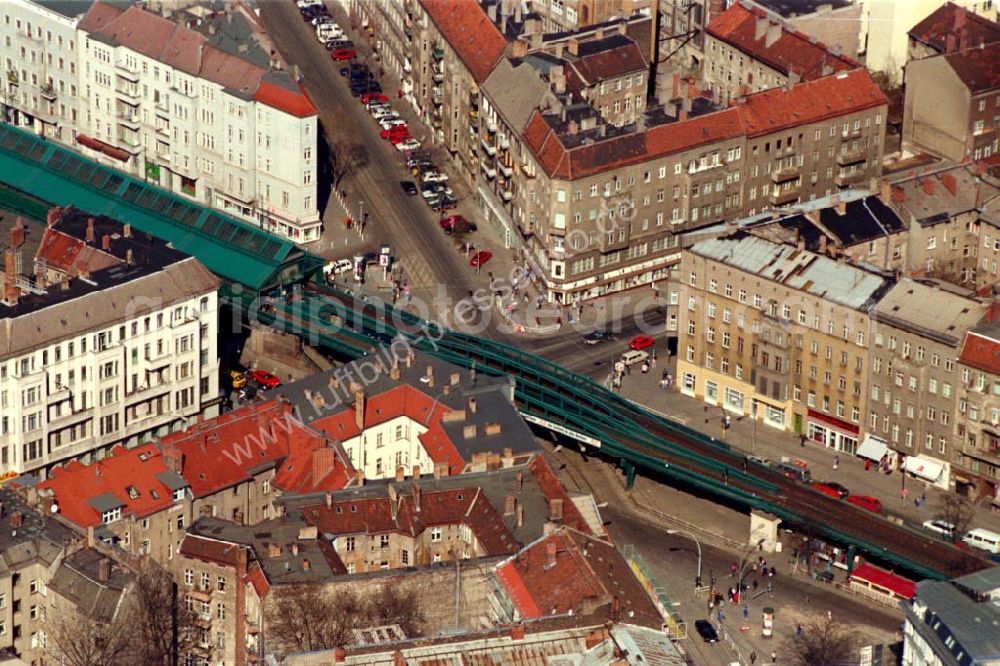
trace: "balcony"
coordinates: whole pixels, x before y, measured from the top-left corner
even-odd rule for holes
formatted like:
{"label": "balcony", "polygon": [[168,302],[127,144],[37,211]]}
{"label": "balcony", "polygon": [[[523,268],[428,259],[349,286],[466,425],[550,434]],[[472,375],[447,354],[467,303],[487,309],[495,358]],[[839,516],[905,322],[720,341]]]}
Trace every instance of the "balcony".
{"label": "balcony", "polygon": [[443,95],[439,89],[435,89],[432,94],[431,99],[432,103],[436,106],[441,106],[443,103]]}
{"label": "balcony", "polygon": [[72,391],[67,387],[57,386],[55,390],[47,396],[46,401],[47,405],[51,405],[63,402],[72,398]]}
{"label": "balcony", "polygon": [[495,168],[484,165],[482,170],[484,174],[487,178],[491,180],[496,177],[497,173]]}
{"label": "balcony", "polygon": [[771,179],[773,183],[783,183],[797,178],[801,174],[801,169],[797,166],[774,171],[771,174]]}
{"label": "balcony", "polygon": [[133,130],[139,130],[139,115],[135,112],[123,110],[119,110],[116,114],[119,124],[127,127]]}
{"label": "balcony", "polygon": [[485,138],[481,140],[481,144],[483,148],[487,155],[491,157],[495,157],[497,152],[496,147],[488,143]]}
{"label": "balcony", "polygon": [[19,85],[19,73],[15,70],[7,70],[7,81],[11,86],[15,86]]}
{"label": "balcony", "polygon": [[496,123],[492,121],[487,121],[486,125],[487,131],[491,134],[495,134],[498,128]]}
{"label": "balcony", "polygon": [[194,599],[200,601],[210,601],[214,591],[211,585],[207,586],[202,586],[194,586],[188,589],[188,595]]}
{"label": "balcony", "polygon": [[432,49],[432,56],[434,60],[440,62],[444,57],[444,50],[442,46],[435,44]]}
{"label": "balcony", "polygon": [[50,83],[46,83],[40,87],[40,93],[43,98],[51,102],[55,101],[57,97],[57,93],[54,85]]}
{"label": "balcony", "polygon": [[444,81],[444,77],[445,78],[443,73],[438,72],[433,74],[432,78],[435,84],[440,84]]}
{"label": "balcony", "polygon": [[475,109],[470,109],[469,113],[470,119],[473,123],[478,123],[479,117],[478,111]]}
{"label": "balcony", "polygon": [[138,86],[126,84],[116,87],[116,94],[118,99],[130,105],[134,106],[139,104],[140,98]]}
{"label": "balcony", "polygon": [[131,136],[125,133],[120,133],[117,138],[118,146],[116,146],[134,154],[138,154],[141,150],[141,145],[137,133],[133,133]]}
{"label": "balcony", "polygon": [[861,150],[856,150],[850,152],[842,153],[837,156],[837,164],[840,166],[847,166],[864,162],[867,158],[868,154],[867,151]]}
{"label": "balcony", "polygon": [[131,70],[121,63],[117,63],[115,66],[115,72],[116,76],[124,80],[135,82],[139,81],[139,73]]}
{"label": "balcony", "polygon": [[498,143],[499,147],[503,150],[509,150],[510,145],[509,138],[505,135],[501,135],[498,139]]}
{"label": "balcony", "polygon": [[502,198],[506,202],[510,201],[512,199],[513,195],[512,191],[508,190],[504,190],[501,194]]}
{"label": "balcony", "polygon": [[73,411],[53,417],[47,418],[47,425],[50,432],[60,429],[64,427],[82,422],[91,420],[94,415],[94,407]]}
{"label": "balcony", "polygon": [[799,200],[800,188],[796,187],[770,194],[770,201],[772,205],[778,206]]}
{"label": "balcony", "polygon": [[505,178],[509,178],[512,176],[513,172],[512,168],[506,164],[500,163],[498,166],[500,172]]}
{"label": "balcony", "polygon": [[835,182],[838,187],[847,187],[866,179],[866,172],[862,169],[850,174],[843,174],[839,175],[835,178]]}

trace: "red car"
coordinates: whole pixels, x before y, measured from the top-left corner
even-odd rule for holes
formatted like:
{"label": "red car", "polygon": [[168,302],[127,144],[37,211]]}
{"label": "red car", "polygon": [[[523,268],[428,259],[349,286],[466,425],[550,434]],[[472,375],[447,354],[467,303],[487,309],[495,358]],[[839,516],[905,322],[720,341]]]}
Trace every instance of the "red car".
{"label": "red car", "polygon": [[493,255],[492,251],[486,250],[475,252],[470,261],[470,265],[474,267],[478,267],[483,265],[491,259]]}
{"label": "red car", "polygon": [[865,496],[849,495],[846,501],[874,513],[881,513],[882,509],[882,504],[877,498],[870,496]]}
{"label": "red car", "polygon": [[838,483],[832,482],[815,482],[811,484],[812,488],[835,499],[844,499],[848,497],[849,491],[845,487]]}
{"label": "red car", "polygon": [[253,370],[250,374],[251,377],[262,389],[267,390],[275,388],[281,385],[281,383],[278,377],[268,372],[261,370]]}
{"label": "red car", "polygon": [[651,347],[656,343],[653,337],[642,335],[640,335],[633,338],[628,346],[634,350],[642,350]]}
{"label": "red car", "polygon": [[476,225],[470,222],[461,215],[450,215],[440,220],[440,226],[447,231],[476,231],[477,229]]}
{"label": "red car", "polygon": [[338,48],[332,54],[332,59],[336,61],[342,61],[351,60],[357,57],[357,53],[354,49],[342,48]]}
{"label": "red car", "polygon": [[[410,137],[409,131],[407,125],[397,125],[387,129],[380,130],[380,138],[387,139],[395,143]],[[398,139],[398,141],[393,141],[393,139]]]}
{"label": "red car", "polygon": [[389,98],[385,94],[381,93],[364,93],[360,98],[361,103],[366,105],[372,102],[380,102],[389,103]]}

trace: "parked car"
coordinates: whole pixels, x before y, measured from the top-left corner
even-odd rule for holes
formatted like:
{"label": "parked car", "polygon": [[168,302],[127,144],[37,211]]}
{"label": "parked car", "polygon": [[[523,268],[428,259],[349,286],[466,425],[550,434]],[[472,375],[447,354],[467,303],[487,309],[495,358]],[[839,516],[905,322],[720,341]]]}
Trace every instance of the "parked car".
{"label": "parked car", "polygon": [[319,6],[323,6],[322,0],[296,0],[297,7],[301,9],[304,8]]}
{"label": "parked car", "polygon": [[389,103],[389,98],[385,94],[381,93],[369,93],[361,96],[361,102],[366,105],[373,103]]}
{"label": "parked car", "polygon": [[429,182],[444,182],[448,180],[448,176],[446,174],[436,171],[427,171],[422,174],[421,178],[422,182],[428,183]]}
{"label": "parked car", "polygon": [[380,131],[380,137],[391,141],[395,139],[399,141],[409,138],[409,129],[405,126],[397,126],[390,129],[384,129]]}
{"label": "parked car", "polygon": [[391,144],[396,145],[411,138],[407,130],[406,132],[398,133],[389,133],[388,139]]}
{"label": "parked car", "polygon": [[324,43],[328,41],[344,38],[344,34],[340,28],[340,27],[332,23],[324,23],[317,25],[316,30],[317,39]]}
{"label": "parked car", "polygon": [[354,265],[352,260],[344,258],[346,259],[333,260],[324,266],[323,271],[328,280],[332,276],[334,276],[352,270]]}
{"label": "parked car", "polygon": [[229,370],[229,378],[233,389],[240,389],[246,386],[247,382],[247,378],[245,373],[239,370]]}
{"label": "parked car", "polygon": [[[476,225],[470,222],[461,215],[451,215],[440,220],[440,226],[444,229],[453,229],[458,226],[471,227],[472,232],[476,230]],[[450,190],[445,189],[446,193],[450,193]]]}
{"label": "parked car", "polygon": [[811,482],[811,472],[807,467],[803,467],[787,462],[781,462],[776,466],[776,470],[784,476],[790,478],[807,483]]}
{"label": "parked car", "polygon": [[649,357],[648,352],[640,350],[628,350],[621,355],[620,360],[627,366],[629,366],[646,361]]}
{"label": "parked car", "polygon": [[923,529],[930,531],[947,540],[954,540],[956,528],[954,524],[945,521],[943,520],[935,519],[933,520],[928,520],[922,523]]}
{"label": "parked car", "polygon": [[629,345],[630,349],[639,350],[646,349],[653,346],[655,342],[654,338],[644,335],[635,336],[630,342]]}
{"label": "parked car", "polygon": [[435,167],[429,158],[422,156],[416,155],[407,159],[407,168],[421,170],[432,169]]}
{"label": "parked car", "polygon": [[418,194],[418,189],[416,185],[413,181],[401,181],[400,184],[403,190],[407,195],[414,196]]}
{"label": "parked car", "polygon": [[379,118],[379,123],[382,128],[387,130],[399,126],[406,127],[406,121],[396,115]]}
{"label": "parked car", "polygon": [[386,117],[398,117],[393,109],[386,105],[381,105],[377,106],[374,106],[369,109],[371,115],[374,119],[379,120]]}
{"label": "parked car", "polygon": [[263,390],[269,390],[282,385],[278,377],[268,372],[261,370],[254,370],[250,373],[252,378]]}
{"label": "parked car", "polygon": [[492,257],[493,253],[488,250],[482,250],[475,253],[470,260],[470,265],[474,267],[479,267],[486,264]]}
{"label": "parked car", "polygon": [[426,199],[426,202],[431,209],[442,212],[447,210],[451,210],[457,206],[457,201],[454,197],[442,192],[439,192]]}
{"label": "parked car", "polygon": [[719,641],[719,637],[715,629],[708,620],[700,619],[695,622],[695,629],[704,642],[709,643],[715,643]]}
{"label": "parked car", "polygon": [[353,49],[354,45],[352,41],[348,39],[337,39],[326,42],[325,46],[327,50],[334,51],[338,49],[344,48]]}
{"label": "parked car", "polygon": [[612,336],[611,332],[605,329],[597,329],[590,332],[583,336],[583,342],[588,345],[594,345],[606,340],[610,340]]}
{"label": "parked car", "polygon": [[351,60],[357,57],[357,53],[354,49],[344,48],[339,48],[333,52],[331,57],[336,61],[342,61]]}
{"label": "parked car", "polygon": [[420,148],[420,142],[413,138],[409,138],[395,145],[397,149],[402,152],[416,150]]}
{"label": "parked car", "polygon": [[882,503],[877,498],[870,496],[849,495],[846,499],[846,501],[859,507],[874,513],[881,513],[882,509]]}
{"label": "parked car", "polygon": [[349,73],[349,69],[346,67],[342,67],[339,71],[340,76],[345,77],[347,77]]}
{"label": "parked car", "polygon": [[848,489],[839,483],[833,482],[814,482],[811,487],[820,492],[836,499],[844,499],[848,497],[849,493]]}

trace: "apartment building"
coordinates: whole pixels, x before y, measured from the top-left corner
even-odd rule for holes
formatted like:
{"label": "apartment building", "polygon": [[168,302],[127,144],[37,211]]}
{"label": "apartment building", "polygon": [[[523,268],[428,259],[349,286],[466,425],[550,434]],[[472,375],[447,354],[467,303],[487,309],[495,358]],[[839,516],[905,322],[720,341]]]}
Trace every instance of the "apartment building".
{"label": "apartment building", "polygon": [[3,121],[28,128],[34,133],[66,143],[72,143],[79,122],[80,98],[80,42],[76,26],[85,7],[74,3],[38,3],[27,0],[13,0],[5,3],[0,33],[0,59],[3,63],[0,92],[0,117]]}
{"label": "apartment building", "polygon": [[47,603],[47,585],[59,565],[65,547],[82,537],[59,522],[27,505],[17,494],[7,487],[0,490],[0,516],[4,529],[0,530],[0,625],[0,648],[10,649],[26,660],[43,656],[45,639],[44,630],[40,625],[43,613],[38,609]]}
{"label": "apartment building", "polygon": [[958,358],[958,402],[954,467],[956,487],[971,497],[991,497],[995,505],[1000,505],[1000,396],[1000,324],[994,319],[983,323],[967,333]]}
{"label": "apartment building", "polygon": [[851,190],[797,205],[793,212],[781,215],[775,211],[739,221],[741,227],[753,234],[776,242],[794,245],[821,254],[842,255],[856,263],[862,262],[891,271],[902,271],[906,268],[907,227],[900,216],[885,202],[889,200],[889,185],[883,181],[882,192],[878,195],[872,195],[863,190]]}
{"label": "apartment building", "polygon": [[[551,33],[561,33],[611,21],[615,19],[638,15],[649,16],[656,10],[654,0],[532,0],[528,5],[528,11],[541,19],[543,31]],[[502,18],[506,8],[506,13],[515,17],[521,12],[520,3],[499,1],[500,9],[498,13]]]}
{"label": "apartment building", "polygon": [[354,471],[347,463],[343,451],[321,434],[296,421],[289,405],[279,401],[261,402],[209,419],[136,448],[116,447],[107,458],[85,465],[76,462],[54,468],[49,479],[36,485],[31,497],[41,508],[49,511],[54,504],[62,515],[82,530],[95,529],[97,537],[132,555],[147,555],[166,567],[180,546],[187,528],[201,515],[224,517],[238,524],[254,524],[275,516],[273,501],[279,494],[338,490],[355,481]]}
{"label": "apartment building", "polygon": [[1000,58],[1000,40],[987,44],[971,45],[967,48],[911,61],[906,65],[906,87],[903,113],[903,144],[956,162],[984,160],[997,153],[1000,148],[1000,84],[996,77],[997,63]]}
{"label": "apartment building", "polygon": [[793,29],[777,17],[750,3],[744,1],[734,3],[725,11],[714,16],[705,28],[704,62],[700,71],[714,99],[725,104],[748,94],[819,78],[861,67],[859,63],[840,54],[838,48],[830,49],[817,40]]}
{"label": "apartment building", "polygon": [[933,11],[911,29],[908,33],[907,61],[957,51],[961,51],[984,44],[1000,41],[1000,25],[996,21],[996,16],[986,16],[977,14],[967,8],[953,2],[947,2]]}
{"label": "apartment building", "polygon": [[879,438],[906,460],[906,469],[916,476],[945,489],[951,488],[951,462],[956,452],[955,432],[962,419],[957,409],[960,391],[958,359],[966,332],[980,321],[988,311],[985,303],[939,288],[904,278],[885,294],[872,310],[873,339],[870,350],[868,411],[866,432]]}
{"label": "apartment building", "polygon": [[[202,17],[179,15],[179,23],[137,6],[127,7],[97,1],[81,17],[67,18],[27,2],[18,3],[19,12],[35,11],[39,19],[5,17],[2,27],[8,74],[5,82],[7,122],[53,128],[49,134],[92,158],[249,221],[258,226],[301,243],[320,238],[317,194],[317,112],[298,82],[264,46],[269,43],[252,10],[236,4],[226,12]],[[39,82],[37,94],[22,79]]]}
{"label": "apartment building", "polygon": [[719,420],[727,413],[755,418],[772,427],[797,432],[822,445],[850,454],[855,453],[865,414],[872,326],[870,309],[892,285],[892,279],[849,263],[840,255],[834,258],[740,232],[696,243],[682,254],[680,273],[682,279],[678,344],[678,387],[681,392],[719,407]]}
{"label": "apartment building", "polygon": [[5,320],[0,347],[0,468],[5,473],[31,472],[44,477],[54,465],[76,457],[85,461],[102,458],[116,442],[132,446],[181,426],[186,419],[214,415],[218,411],[217,279],[195,259],[146,234],[133,234],[129,225],[72,209],[51,211],[47,227],[27,233],[20,219],[6,230],[10,240],[5,252],[4,299],[0,307],[0,319]]}
{"label": "apartment building", "polygon": [[969,290],[987,292],[1000,278],[1000,221],[994,203],[1000,200],[1000,189],[994,179],[982,177],[973,166],[947,164],[939,168],[904,174],[890,180],[892,204],[909,228],[904,271],[910,276],[942,279]]}
{"label": "apartment building", "polygon": [[503,158],[516,166],[509,195],[489,206],[509,228],[551,299],[565,303],[661,280],[677,258],[677,233],[771,208],[825,196],[865,181],[880,174],[886,100],[863,69],[859,69],[795,86],[789,90],[772,90],[747,97],[745,104],[717,111],[702,97],[678,106],[676,117],[654,116],[660,123],[641,131],[631,128],[617,131],[598,121],[592,109],[574,106],[557,113],[534,112],[513,155]]}
{"label": "apartment building", "polygon": [[831,2],[786,3],[782,0],[750,0],[751,4],[777,14],[791,29],[803,33],[853,59],[859,60],[859,26],[862,2],[851,0],[835,0]]}

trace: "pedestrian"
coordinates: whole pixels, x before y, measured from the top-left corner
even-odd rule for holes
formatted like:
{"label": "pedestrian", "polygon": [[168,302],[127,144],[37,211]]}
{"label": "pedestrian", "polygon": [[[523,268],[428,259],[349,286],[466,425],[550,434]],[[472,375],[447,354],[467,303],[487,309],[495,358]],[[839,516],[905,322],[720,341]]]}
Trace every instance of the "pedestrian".
{"label": "pedestrian", "polygon": [[864,463],[864,467],[866,472],[870,471],[871,465],[871,460],[867,459],[866,459]]}
{"label": "pedestrian", "polygon": [[921,504],[921,500],[919,497],[914,499],[915,507],[919,509],[919,508]]}
{"label": "pedestrian", "polygon": [[755,577],[752,581],[752,588],[755,593],[758,587],[758,581]]}
{"label": "pedestrian", "polygon": [[669,376],[669,369],[665,367],[662,373],[662,379],[666,380]]}
{"label": "pedestrian", "polygon": [[730,564],[731,577],[735,577],[737,571],[738,565],[734,562]]}
{"label": "pedestrian", "polygon": [[655,368],[657,359],[656,358],[655,354],[651,357],[650,362],[651,368]]}
{"label": "pedestrian", "polygon": [[805,435],[800,435],[800,446],[804,448],[805,447],[806,437]]}
{"label": "pedestrian", "polygon": [[829,610],[827,612],[827,617],[828,621],[832,621],[832,612],[833,611]]}
{"label": "pedestrian", "polygon": [[773,584],[770,579],[768,581],[766,590],[769,594],[773,592]]}
{"label": "pedestrian", "polygon": [[660,380],[659,386],[661,390],[666,390],[668,385],[666,378],[664,378]]}
{"label": "pedestrian", "polygon": [[838,469],[840,461],[839,456],[840,455],[835,455],[833,461],[833,469],[836,470]]}
{"label": "pedestrian", "polygon": [[769,573],[769,577],[773,578],[775,576],[776,572],[776,570],[774,566],[771,566],[770,569]]}
{"label": "pedestrian", "polygon": [[798,636],[802,636],[803,634],[803,626],[801,622],[797,624],[796,631],[796,635]]}
{"label": "pedestrian", "polygon": [[673,375],[669,374],[667,376],[667,383],[668,389],[672,384],[672,376]]}
{"label": "pedestrian", "polygon": [[777,661],[777,656],[776,652],[772,651],[771,656],[771,663],[776,663]]}
{"label": "pedestrian", "polygon": [[751,666],[755,664],[757,657],[756,652],[752,651],[750,655],[750,660]]}
{"label": "pedestrian", "polygon": [[650,367],[648,362],[644,362],[641,366],[641,370],[642,374],[647,374],[649,371]]}
{"label": "pedestrian", "polygon": [[631,373],[631,366],[630,364],[626,364],[626,374],[630,375]]}
{"label": "pedestrian", "polygon": [[745,620],[748,619],[749,615],[749,609],[747,605],[744,605],[743,610],[743,616]]}

